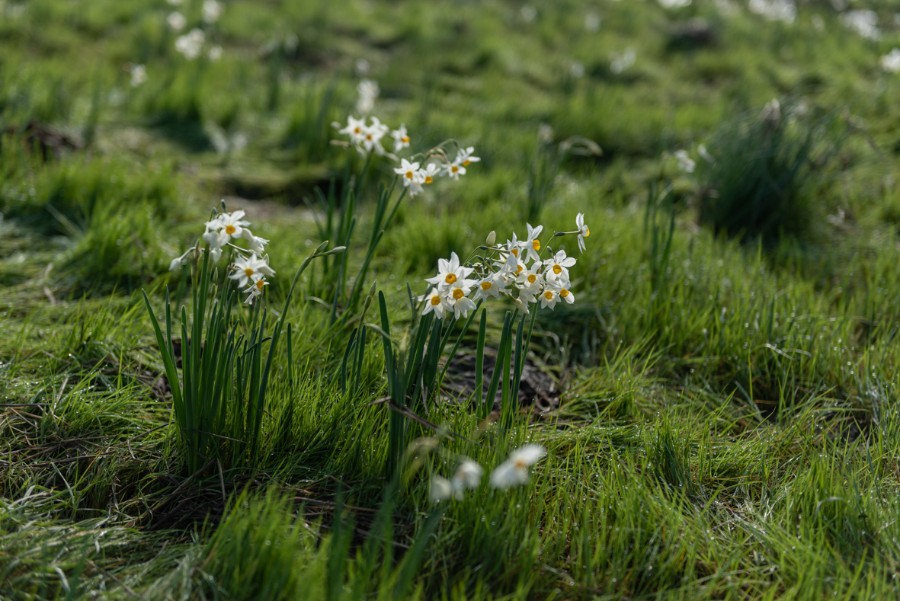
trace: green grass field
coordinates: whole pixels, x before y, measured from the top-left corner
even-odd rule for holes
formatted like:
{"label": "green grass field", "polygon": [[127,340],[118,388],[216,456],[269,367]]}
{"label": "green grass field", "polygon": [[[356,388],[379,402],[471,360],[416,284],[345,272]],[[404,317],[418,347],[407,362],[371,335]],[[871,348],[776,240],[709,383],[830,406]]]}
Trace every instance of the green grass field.
{"label": "green grass field", "polygon": [[[736,0],[403,1],[0,0],[0,599],[894,599],[900,594],[900,1]],[[454,252],[482,273],[514,246],[492,247],[527,237],[528,225],[543,224],[541,261],[561,247],[577,260],[565,282],[540,273],[556,307],[522,306],[501,295],[454,319],[463,295],[420,300],[439,261]],[[240,273],[209,257],[218,244],[233,259],[256,238],[201,237],[213,215],[242,210],[275,273],[234,285]],[[409,149],[360,152],[339,129],[365,113],[410,134]],[[440,175],[420,193],[398,168],[401,156],[448,167],[469,146],[479,158],[457,182]],[[514,468],[494,470],[528,443],[545,449]],[[578,212],[591,228],[582,254],[575,233]],[[508,273],[520,301],[531,284]]]}

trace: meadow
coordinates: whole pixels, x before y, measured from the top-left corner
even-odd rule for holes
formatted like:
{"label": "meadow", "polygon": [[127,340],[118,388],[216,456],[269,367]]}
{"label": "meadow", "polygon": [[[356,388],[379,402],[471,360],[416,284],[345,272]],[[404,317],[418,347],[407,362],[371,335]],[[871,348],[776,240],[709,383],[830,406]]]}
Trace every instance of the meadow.
{"label": "meadow", "polygon": [[887,599],[900,597],[900,6],[898,0],[639,0],[481,1],[265,0],[0,0],[0,599]]}

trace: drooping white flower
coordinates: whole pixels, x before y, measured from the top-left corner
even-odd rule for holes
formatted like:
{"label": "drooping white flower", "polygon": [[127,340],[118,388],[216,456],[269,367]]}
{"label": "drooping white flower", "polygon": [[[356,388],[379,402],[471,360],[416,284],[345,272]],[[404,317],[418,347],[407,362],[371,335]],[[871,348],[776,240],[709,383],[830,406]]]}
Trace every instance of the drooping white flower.
{"label": "drooping white flower", "polygon": [[271,268],[265,258],[260,258],[256,254],[252,254],[249,258],[243,257],[238,257],[235,261],[232,267],[234,271],[228,278],[236,280],[238,286],[244,288],[254,283],[254,278],[269,276],[274,276],[275,272]]}
{"label": "drooping white flower", "polygon": [[262,254],[266,245],[268,244],[269,240],[253,235],[251,231],[244,226],[241,232],[241,237],[247,241],[251,251],[257,254]]}
{"label": "drooping white flower", "polygon": [[568,304],[573,304],[575,301],[575,296],[571,293],[572,292],[563,286],[559,291],[559,297],[563,300]]}
{"label": "drooping white flower", "polygon": [[528,468],[548,454],[543,446],[535,444],[528,444],[510,453],[510,457],[493,471],[490,478],[490,483],[493,488],[504,489],[527,483],[529,475]]}
{"label": "drooping white flower", "polygon": [[585,249],[585,244],[584,239],[590,236],[590,230],[584,221],[584,214],[579,212],[576,216],[576,227],[578,231],[577,237],[577,241],[579,249],[583,253]]}

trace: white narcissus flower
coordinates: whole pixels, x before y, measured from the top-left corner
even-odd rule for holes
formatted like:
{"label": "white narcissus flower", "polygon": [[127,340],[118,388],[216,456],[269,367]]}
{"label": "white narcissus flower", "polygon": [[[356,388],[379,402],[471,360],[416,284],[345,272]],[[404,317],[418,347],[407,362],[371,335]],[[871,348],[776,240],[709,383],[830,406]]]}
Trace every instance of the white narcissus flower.
{"label": "white narcissus flower", "polygon": [[543,264],[547,267],[544,273],[547,280],[555,285],[558,282],[566,285],[570,282],[568,269],[576,264],[576,259],[572,257],[568,257],[564,250],[560,250],[551,258],[544,261]]}
{"label": "white narcissus flower", "polygon": [[468,296],[475,281],[466,279],[462,279],[456,281],[447,288],[445,292],[448,304],[452,307],[456,319],[464,318],[468,316],[468,312],[476,308],[476,304]]}
{"label": "white narcissus flower", "polygon": [[673,155],[676,160],[681,171],[688,174],[693,173],[696,167],[696,162],[691,158],[686,150],[681,149],[674,152]]}
{"label": "white narcissus flower", "polygon": [[429,495],[431,502],[436,503],[449,499],[453,493],[453,488],[451,482],[447,479],[439,475],[435,475],[431,478],[429,490]]}
{"label": "white narcissus flower", "polygon": [[533,261],[540,262],[539,252],[541,249],[541,243],[538,237],[544,228],[541,224],[534,228],[530,224],[526,224],[528,232],[526,240],[522,242],[522,245],[529,258]]}
{"label": "white narcissus flower", "polygon": [[542,288],[544,284],[544,277],[538,270],[541,264],[536,262],[531,269],[525,269],[519,272],[517,279],[517,282],[520,286],[522,290],[526,291],[530,294],[537,294]]}
{"label": "white narcissus flower", "polygon": [[219,217],[219,221],[221,225],[221,231],[230,237],[236,239],[242,237],[243,233],[243,228],[250,225],[248,221],[242,219],[246,213],[242,210],[238,210],[231,213],[222,213]]}
{"label": "white narcissus flower", "polygon": [[437,164],[429,163],[420,171],[420,176],[424,184],[429,184],[433,183],[434,179],[440,172],[440,168]]}
{"label": "white narcissus flower", "polygon": [[363,129],[362,148],[367,152],[372,152],[373,150],[378,154],[385,153],[381,144],[381,139],[387,134],[389,130],[388,126],[382,124],[378,118],[373,116],[370,124]]}
{"label": "white narcissus flower", "polygon": [[421,176],[418,162],[410,162],[406,159],[401,159],[401,166],[394,169],[394,172],[401,176],[404,187],[408,188],[410,196],[414,196],[422,191],[424,181]]}
{"label": "white narcissus flower", "polygon": [[233,264],[234,273],[228,276],[230,278],[236,280],[239,287],[243,288],[252,284],[255,278],[266,276],[272,277],[275,273],[268,264],[266,259],[257,257],[257,254],[252,254],[250,258],[240,257]]}
{"label": "white narcissus flower", "polygon": [[475,270],[461,265],[458,255],[454,252],[451,252],[451,256],[449,260],[443,259],[438,259],[438,275],[426,280],[429,283],[434,284],[440,287],[446,287],[455,284],[456,282],[464,280]]}
{"label": "white narcissus flower", "polygon": [[470,459],[464,459],[458,467],[454,475],[451,480],[451,486],[454,498],[461,500],[466,489],[474,489],[479,486],[483,472],[483,468],[477,463]]}
{"label": "white narcissus flower", "polygon": [[242,291],[249,296],[247,296],[244,302],[248,304],[253,304],[254,300],[262,295],[264,287],[270,284],[262,276],[253,278],[252,284]]}
{"label": "white narcissus flower", "polygon": [[135,64],[130,67],[130,86],[134,88],[143,85],[147,79],[147,74],[145,65],[141,64]]}
{"label": "white narcissus flower", "polygon": [[241,237],[245,239],[248,243],[252,252],[260,255],[264,250],[265,246],[268,244],[269,240],[253,235],[251,231],[244,226],[241,233]]}
{"label": "white narcissus flower", "polygon": [[585,244],[584,239],[590,236],[590,230],[584,221],[584,214],[579,212],[576,216],[577,240],[578,246],[581,252],[583,253],[585,249]]}
{"label": "white narcissus flower", "polygon": [[493,471],[490,478],[490,483],[493,488],[504,489],[527,483],[529,475],[528,468],[548,454],[543,446],[536,444],[528,444],[510,453],[510,457]]}
{"label": "white narcissus flower", "polygon": [[540,304],[541,308],[549,307],[552,311],[559,300],[559,292],[552,288],[545,288],[540,294]]}
{"label": "white narcissus flower", "polygon": [[404,124],[402,124],[399,128],[391,132],[391,136],[394,141],[394,152],[398,152],[410,146],[411,139]]}
{"label": "white narcissus flower", "polygon": [[199,57],[202,47],[205,42],[205,33],[196,27],[189,32],[177,38],[175,44],[176,50],[189,60],[193,60]]}
{"label": "white narcissus flower", "polygon": [[568,304],[572,304],[575,302],[575,298],[571,291],[564,287],[559,290],[559,297],[564,300]]}
{"label": "white narcissus flower", "polygon": [[460,175],[465,175],[466,169],[461,163],[457,161],[452,162],[444,165],[444,169],[445,175],[454,180],[458,180]]}
{"label": "white narcissus flower", "polygon": [[480,162],[481,158],[473,155],[475,149],[471,146],[465,149],[460,149],[454,162],[458,163],[463,167],[468,167],[472,162]]}
{"label": "white narcissus flower", "polygon": [[351,116],[348,116],[347,123],[344,127],[338,130],[341,134],[348,135],[353,143],[361,143],[364,137],[365,121],[362,119],[357,119]]}
{"label": "white narcissus flower", "polygon": [[479,281],[475,290],[474,300],[498,298],[505,289],[506,283],[500,274],[491,274]]}
{"label": "white narcissus flower", "polygon": [[443,319],[445,312],[451,307],[444,295],[437,290],[433,290],[433,291],[419,298],[419,301],[425,301],[425,307],[423,310],[422,315],[426,315],[429,313],[434,312],[439,319]]}

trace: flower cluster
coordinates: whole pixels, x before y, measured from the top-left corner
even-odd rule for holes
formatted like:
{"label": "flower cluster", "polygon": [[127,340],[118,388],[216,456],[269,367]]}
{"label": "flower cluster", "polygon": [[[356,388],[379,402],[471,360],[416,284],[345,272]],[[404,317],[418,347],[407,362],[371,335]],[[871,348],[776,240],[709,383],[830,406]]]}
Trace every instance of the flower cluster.
{"label": "flower cluster", "polygon": [[[202,53],[208,39],[206,33],[201,27],[196,27],[176,38],[174,48],[188,60],[196,60]],[[218,21],[222,14],[223,10],[222,4],[216,0],[205,0],[202,4],[202,21],[205,26],[212,26]],[[167,24],[172,31],[179,32],[187,26],[187,20],[183,14],[177,10],[170,13],[166,18]],[[222,54],[222,47],[215,45],[208,48],[207,55],[210,60],[218,60]],[[171,6],[180,6],[181,0],[170,1]]]}
{"label": "flower cluster", "polygon": [[[533,227],[527,223],[527,237],[519,241],[515,232],[505,244],[496,245],[496,236],[492,233],[488,238],[486,249],[490,254],[470,267],[462,264],[454,251],[448,259],[438,259],[438,274],[426,280],[433,287],[418,300],[424,301],[423,315],[433,312],[440,320],[451,313],[456,319],[465,318],[477,306],[475,302],[504,296],[514,299],[520,310],[528,314],[529,305],[535,304],[552,309],[561,301],[571,305],[576,299],[571,290],[570,268],[575,265],[576,259],[567,255],[565,250],[557,250],[545,259],[541,253],[544,248],[539,237],[544,226]],[[582,213],[576,215],[576,230],[558,233],[554,236],[577,234],[578,246],[583,253],[585,246],[584,239],[591,234]]]}
{"label": "flower cluster", "polygon": [[[510,453],[510,457],[496,468],[490,475],[490,487],[497,489],[506,489],[528,483],[529,476],[529,467],[535,464],[547,454],[543,446],[536,444],[528,444]],[[470,459],[463,459],[450,479],[437,475],[432,476],[430,484],[430,497],[433,502],[440,502],[452,498],[462,500],[466,490],[479,488],[484,469],[477,463]]]}
{"label": "flower cluster", "polygon": [[[396,129],[392,129],[375,116],[359,119],[348,115],[347,123],[343,126],[338,123],[334,124],[340,134],[346,135],[357,151],[365,155],[373,154],[400,161],[400,165],[393,170],[400,177],[404,187],[412,197],[422,192],[425,185],[431,184],[438,176],[445,176],[454,180],[465,174],[470,165],[481,160],[475,153],[474,147],[456,148],[455,158],[451,159],[446,150],[440,147],[434,148],[423,154],[408,158],[399,158],[393,154],[410,147],[411,139],[404,124]],[[393,140],[393,148],[390,152],[383,146],[383,142]],[[360,84],[360,93],[363,94],[363,84]],[[415,161],[417,156],[422,158]]]}
{"label": "flower cluster", "polygon": [[[242,209],[230,213],[226,212],[220,213],[205,224],[205,231],[202,237],[207,246],[210,257],[215,263],[220,260],[224,249],[229,246],[237,256],[229,268],[231,273],[228,277],[233,280],[246,296],[245,302],[251,304],[263,294],[264,289],[269,283],[267,278],[275,275],[275,271],[268,265],[268,257],[263,254],[268,240],[254,235],[249,228],[249,222],[243,219],[246,214]],[[196,245],[171,261],[170,270],[175,270],[187,264],[189,256],[198,252]],[[235,243],[244,240],[249,248],[243,248]]]}

